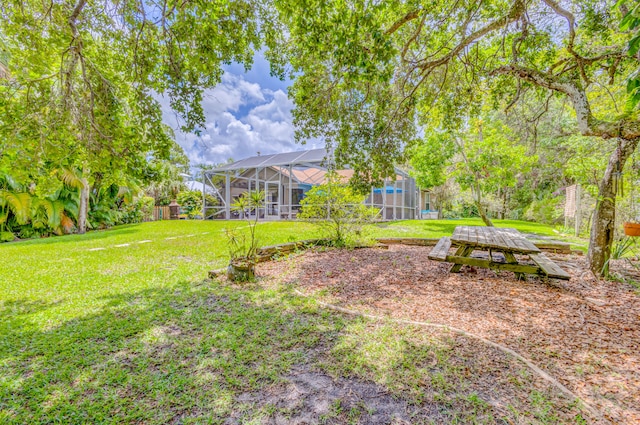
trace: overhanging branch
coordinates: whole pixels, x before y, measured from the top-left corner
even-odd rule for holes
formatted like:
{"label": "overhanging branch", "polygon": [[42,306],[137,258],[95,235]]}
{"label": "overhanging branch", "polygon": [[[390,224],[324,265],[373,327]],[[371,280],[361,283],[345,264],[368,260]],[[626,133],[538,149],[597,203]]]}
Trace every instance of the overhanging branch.
{"label": "overhanging branch", "polygon": [[504,27],[520,19],[525,11],[525,6],[523,0],[516,0],[506,16],[494,21],[464,38],[454,47],[450,50],[448,54],[438,59],[425,62],[419,64],[419,68],[424,70],[438,67],[450,61],[467,47],[483,37],[487,34]]}
{"label": "overhanging branch", "polygon": [[616,121],[606,121],[595,118],[590,110],[590,104],[584,89],[577,84],[570,82],[558,81],[556,76],[538,71],[534,69],[513,65],[506,65],[498,68],[490,72],[490,75],[510,75],[524,81],[564,94],[572,101],[577,120],[579,131],[586,136],[597,136],[605,139],[616,138],[631,140],[640,139],[640,121],[626,116]]}
{"label": "overhanging branch", "polygon": [[415,10],[408,13],[400,19],[393,24],[390,28],[385,31],[385,34],[388,35],[392,34],[398,30],[401,27],[408,22],[415,19],[419,16],[419,10]]}

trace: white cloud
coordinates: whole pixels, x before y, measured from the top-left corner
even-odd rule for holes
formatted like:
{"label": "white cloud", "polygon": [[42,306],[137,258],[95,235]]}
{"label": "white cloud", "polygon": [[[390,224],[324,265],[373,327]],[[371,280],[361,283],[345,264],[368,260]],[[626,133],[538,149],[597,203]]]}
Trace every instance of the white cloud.
{"label": "white cloud", "polygon": [[[215,89],[205,92],[203,103],[206,119],[206,123],[199,137],[195,134],[186,134],[176,129],[176,140],[184,149],[192,165],[204,163],[210,164],[223,162],[230,158],[237,160],[260,153],[266,154],[322,147],[321,143],[310,143],[304,146],[295,143],[291,112],[293,104],[282,89],[270,90],[257,83],[247,81],[240,75],[235,75],[228,72],[223,75],[222,82]],[[161,99],[165,112],[165,122],[175,129],[179,126],[175,116],[168,108],[168,101]]]}

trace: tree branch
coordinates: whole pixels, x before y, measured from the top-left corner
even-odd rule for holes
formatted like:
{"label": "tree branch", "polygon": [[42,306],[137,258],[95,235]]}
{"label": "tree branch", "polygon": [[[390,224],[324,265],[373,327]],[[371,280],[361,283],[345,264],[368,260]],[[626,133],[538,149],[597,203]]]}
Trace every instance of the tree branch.
{"label": "tree branch", "polygon": [[490,75],[510,75],[538,86],[562,93],[572,101],[578,124],[579,131],[586,136],[596,136],[604,139],[619,138],[626,140],[633,140],[640,139],[640,121],[626,116],[616,121],[606,121],[595,118],[592,113],[589,101],[583,88],[574,83],[558,81],[556,76],[528,68],[515,65],[506,65],[498,68],[490,72]]}
{"label": "tree branch", "polygon": [[516,0],[507,15],[470,34],[470,35],[464,38],[446,55],[438,59],[422,63],[418,66],[422,69],[434,68],[442,65],[448,62],[457,55],[464,49],[487,34],[491,32],[504,27],[520,19],[525,10],[525,6],[523,0]]}
{"label": "tree branch", "polygon": [[397,31],[398,29],[408,22],[415,19],[419,16],[419,10],[415,10],[408,13],[400,19],[397,21],[388,29],[385,32],[386,35],[390,35]]}

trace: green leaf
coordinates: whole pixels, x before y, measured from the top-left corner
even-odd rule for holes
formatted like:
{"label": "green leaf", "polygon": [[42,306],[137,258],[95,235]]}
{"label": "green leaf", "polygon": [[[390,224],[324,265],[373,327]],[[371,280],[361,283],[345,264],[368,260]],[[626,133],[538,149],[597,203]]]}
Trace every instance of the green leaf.
{"label": "green leaf", "polygon": [[630,40],[628,47],[629,48],[628,53],[631,56],[635,56],[638,51],[640,47],[640,36],[636,36]]}
{"label": "green leaf", "polygon": [[5,200],[0,202],[8,206],[19,224],[27,224],[29,221],[31,216],[32,196],[28,193],[17,193],[4,190],[0,190],[0,199]]}

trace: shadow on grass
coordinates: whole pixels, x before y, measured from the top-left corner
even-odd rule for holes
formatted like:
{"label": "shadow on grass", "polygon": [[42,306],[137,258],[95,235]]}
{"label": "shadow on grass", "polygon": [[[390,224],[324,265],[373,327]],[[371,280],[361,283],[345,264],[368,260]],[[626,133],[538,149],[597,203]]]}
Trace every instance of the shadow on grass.
{"label": "shadow on grass", "polygon": [[[303,404],[282,410],[279,400],[288,400],[294,388],[286,382],[292,368],[302,366],[316,374],[330,373],[337,379],[374,379],[388,387],[374,387],[373,399],[390,388],[396,396],[401,410],[420,419],[444,419],[471,412],[477,423],[494,423],[489,404],[475,400],[475,393],[464,390],[458,366],[450,368],[446,357],[453,353],[452,347],[435,349],[433,341],[406,342],[412,338],[411,332],[400,332],[392,326],[382,327],[361,319],[329,314],[316,309],[310,301],[281,290],[265,290],[256,286],[239,288],[207,281],[200,283],[180,283],[169,289],[157,289],[121,294],[103,300],[107,303],[100,311],[50,327],[40,318],[56,304],[43,301],[9,301],[0,305],[0,423],[224,423],[231,417],[234,424],[250,419],[308,417]],[[313,412],[312,422],[343,423],[354,410],[334,395],[322,393],[323,388],[316,388],[305,397],[306,403],[319,399],[328,401]],[[259,394],[250,405],[242,401],[247,394]],[[365,405],[360,414],[371,416],[376,409]],[[274,401],[264,395],[277,393],[279,387],[281,398]],[[433,394],[443,394],[442,399],[435,399]]]}
{"label": "shadow on grass", "polygon": [[49,329],[36,318],[55,305],[44,301],[8,301],[0,305],[0,423],[62,423],[127,422],[167,423],[173,420],[215,421],[230,416],[236,393],[256,390],[279,380],[294,363],[305,362],[305,351],[318,344],[338,328],[340,320],[316,314],[295,298],[289,298],[290,304],[274,294],[256,290],[235,290],[206,282],[200,285],[184,283],[172,289],[158,289],[123,294],[107,299],[107,304],[100,312],[71,320]]}
{"label": "shadow on grass", "polygon": [[47,245],[55,243],[65,243],[74,242],[74,243],[87,241],[98,240],[128,234],[133,234],[141,232],[139,228],[140,224],[130,224],[113,227],[115,228],[97,230],[92,230],[82,235],[77,234],[73,234],[32,239],[24,239],[0,244],[0,247],[17,245],[21,246],[30,245]]}

